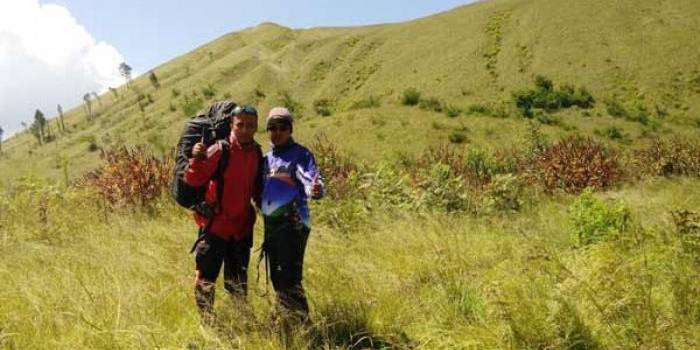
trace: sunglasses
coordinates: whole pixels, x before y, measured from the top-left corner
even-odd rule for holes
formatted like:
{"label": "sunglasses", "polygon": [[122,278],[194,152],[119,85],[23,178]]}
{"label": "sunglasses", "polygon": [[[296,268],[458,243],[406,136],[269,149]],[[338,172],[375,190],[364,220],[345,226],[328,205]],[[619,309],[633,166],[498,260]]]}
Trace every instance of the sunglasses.
{"label": "sunglasses", "polygon": [[271,126],[266,128],[269,131],[276,132],[278,131],[283,132],[288,131],[291,129],[287,126]]}
{"label": "sunglasses", "polygon": [[244,114],[253,115],[257,117],[258,115],[257,111],[254,107],[250,106],[236,106],[233,111],[233,115],[237,115]]}

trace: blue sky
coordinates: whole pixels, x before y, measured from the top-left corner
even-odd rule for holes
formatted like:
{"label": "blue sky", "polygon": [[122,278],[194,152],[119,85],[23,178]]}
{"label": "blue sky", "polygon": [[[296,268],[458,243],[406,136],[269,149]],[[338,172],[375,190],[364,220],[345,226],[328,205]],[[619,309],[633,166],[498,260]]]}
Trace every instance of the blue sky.
{"label": "blue sky", "polygon": [[473,0],[364,0],[347,1],[291,0],[228,1],[220,0],[199,1],[165,0],[149,1],[139,0],[105,1],[83,0],[0,0],[0,77],[0,125],[6,132],[5,137],[20,129],[21,122],[31,124],[35,112],[38,108],[47,116],[55,117],[58,103],[66,110],[81,104],[84,94],[103,91],[125,83],[117,69],[119,63],[126,60],[137,73],[142,73],[225,34],[266,22],[273,22],[292,28],[306,28],[324,26],[353,26],[405,21],[430,15],[472,2]]}
{"label": "blue sky", "polygon": [[269,21],[293,28],[303,28],[323,26],[350,26],[404,21],[451,9],[474,0],[353,0],[349,1],[293,0],[228,1],[222,0],[198,1],[148,1],[136,0],[114,1],[73,0],[51,0],[40,3],[54,3],[64,7],[99,41],[105,41],[118,49],[135,69],[142,72],[220,36],[227,33]]}

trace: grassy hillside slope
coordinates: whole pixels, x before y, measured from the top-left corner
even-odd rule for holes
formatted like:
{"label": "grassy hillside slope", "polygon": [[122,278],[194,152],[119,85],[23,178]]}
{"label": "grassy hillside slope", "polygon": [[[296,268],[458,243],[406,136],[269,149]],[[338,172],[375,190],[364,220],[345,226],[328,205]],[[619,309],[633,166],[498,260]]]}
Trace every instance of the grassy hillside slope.
{"label": "grassy hillside slope", "polygon": [[[67,129],[42,147],[28,132],[6,141],[0,163],[0,288],[0,348],[17,349],[629,349],[700,349],[700,82],[700,3],[693,0],[492,0],[405,23],[354,28],[293,30],[268,23],[220,38],[154,69],[162,85],[156,90],[145,75],[92,103],[97,116],[90,122],[83,107],[67,112]],[[263,112],[280,103],[296,110],[295,137],[313,149],[328,185],[326,198],[311,204],[313,224],[303,271],[314,326],[287,328],[275,319],[275,300],[251,261],[249,309],[227,298],[219,280],[216,327],[201,327],[193,299],[193,258],[188,252],[196,232],[188,213],[165,195],[172,166],[151,157],[151,151],[123,151],[102,162],[98,150],[147,143],[155,153],[169,154],[186,119],[213,101],[225,98],[256,105]],[[98,165],[104,171],[92,181],[71,183]],[[256,225],[255,248],[261,246],[262,226]],[[257,139],[266,144],[262,129]],[[588,135],[592,140],[567,136]]]}
{"label": "grassy hillside slope", "polygon": [[[700,40],[694,33],[700,32],[700,3],[690,0],[656,1],[623,0],[619,1],[499,0],[482,2],[407,23],[351,28],[326,28],[294,30],[268,23],[222,37],[154,69],[162,86],[157,90],[150,85],[146,74],[133,82],[132,88],[119,88],[119,98],[109,93],[93,104],[98,117],[89,123],[83,107],[67,112],[68,133],[60,134],[55,141],[39,148],[34,137],[25,132],[7,141],[0,169],[7,179],[30,173],[61,179],[66,167],[71,178],[95,166],[98,152],[88,152],[88,144],[108,149],[123,144],[149,143],[162,153],[172,148],[185,120],[213,100],[226,98],[257,105],[264,114],[272,105],[293,105],[301,117],[296,137],[306,140],[321,131],[339,142],[341,149],[371,160],[399,153],[414,154],[428,145],[446,142],[450,134],[463,134],[466,144],[484,147],[503,144],[528,126],[513,103],[512,93],[532,86],[535,76],[544,75],[556,84],[587,88],[596,100],[594,109],[584,110],[576,108],[550,112],[540,120],[549,134],[581,133],[606,139],[611,127],[617,129],[628,143],[635,144],[657,134],[685,134],[697,136],[700,129]],[[438,101],[425,109],[404,106],[398,101],[407,88],[416,88],[424,99]],[[464,111],[455,119],[433,110],[447,108]],[[319,110],[326,110],[331,116],[319,117]]]}

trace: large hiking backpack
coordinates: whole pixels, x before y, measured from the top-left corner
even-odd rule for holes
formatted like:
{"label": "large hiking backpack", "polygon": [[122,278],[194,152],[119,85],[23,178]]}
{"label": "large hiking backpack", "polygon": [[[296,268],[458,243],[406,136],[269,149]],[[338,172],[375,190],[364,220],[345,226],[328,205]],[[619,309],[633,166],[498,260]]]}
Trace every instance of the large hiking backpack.
{"label": "large hiking backpack", "polygon": [[212,104],[207,113],[198,115],[187,122],[179,141],[177,147],[173,180],[171,186],[171,194],[178,204],[186,208],[197,211],[207,217],[211,215],[208,208],[203,207],[206,186],[196,187],[189,186],[184,180],[184,175],[187,169],[194,145],[203,140],[204,144],[208,146],[216,142],[222,142],[224,153],[221,158],[215,177],[220,176],[228,160],[228,147],[227,138],[230,133],[230,117],[237,106],[233,101],[223,101]]}

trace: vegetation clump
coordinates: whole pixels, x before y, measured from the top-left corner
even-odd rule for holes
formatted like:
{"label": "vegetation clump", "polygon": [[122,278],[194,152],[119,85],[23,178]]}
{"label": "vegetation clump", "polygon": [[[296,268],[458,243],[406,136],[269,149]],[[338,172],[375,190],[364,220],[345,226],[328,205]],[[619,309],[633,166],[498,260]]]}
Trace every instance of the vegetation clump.
{"label": "vegetation clump", "polygon": [[329,99],[318,99],[313,102],[314,109],[317,114],[321,116],[330,116],[333,112],[333,101]]}
{"label": "vegetation clump", "polygon": [[349,108],[351,110],[377,108],[381,106],[381,99],[379,96],[371,95],[366,98],[360,99],[353,102]]}
{"label": "vegetation clump", "polygon": [[170,156],[163,159],[155,158],[143,145],[132,149],[125,147],[110,151],[106,151],[101,154],[102,164],[98,169],[90,173],[84,178],[83,183],[93,188],[99,193],[114,207],[143,206],[158,198],[162,193],[167,192],[172,176],[172,171],[174,163]]}
{"label": "vegetation clump", "polygon": [[558,190],[573,193],[579,192],[587,188],[604,189],[616,183],[620,180],[622,173],[620,165],[616,156],[602,145],[589,138],[584,138],[572,136],[548,146],[541,151],[535,153],[526,166],[531,178],[542,185],[546,192],[551,192]]}
{"label": "vegetation clump", "polygon": [[517,107],[525,117],[530,118],[534,117],[534,110],[539,109],[550,112],[568,108],[575,106],[586,109],[594,107],[595,101],[594,97],[584,88],[576,89],[569,85],[565,85],[556,90],[553,83],[550,79],[542,76],[537,76],[535,80],[535,88],[524,90],[513,94],[513,99]]}
{"label": "vegetation clump", "polygon": [[419,104],[421,97],[421,93],[417,90],[414,88],[409,88],[405,90],[401,96],[401,102],[403,105],[410,106],[415,106]]}
{"label": "vegetation clump", "polygon": [[636,161],[637,165],[645,174],[655,176],[668,176],[679,175],[700,177],[700,141],[677,137],[665,139],[654,139],[649,146],[636,152]]}

